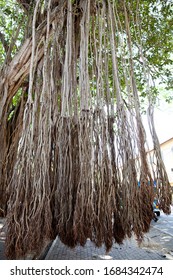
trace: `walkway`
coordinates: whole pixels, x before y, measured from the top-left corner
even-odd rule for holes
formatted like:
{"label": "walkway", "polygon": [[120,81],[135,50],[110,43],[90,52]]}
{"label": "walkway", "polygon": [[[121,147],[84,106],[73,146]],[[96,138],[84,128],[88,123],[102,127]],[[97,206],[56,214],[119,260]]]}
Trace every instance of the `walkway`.
{"label": "walkway", "polygon": [[114,244],[111,250],[108,254],[105,254],[105,249],[103,245],[101,248],[96,248],[92,242],[89,239],[84,247],[78,246],[72,250],[60,242],[59,238],[56,238],[51,247],[46,257],[46,260],[99,260],[103,259],[107,260],[111,259],[122,260],[160,260],[167,259],[166,257],[158,248],[153,250],[152,246],[149,246],[146,248],[139,247],[135,239],[131,238],[130,240],[126,240],[123,245]]}

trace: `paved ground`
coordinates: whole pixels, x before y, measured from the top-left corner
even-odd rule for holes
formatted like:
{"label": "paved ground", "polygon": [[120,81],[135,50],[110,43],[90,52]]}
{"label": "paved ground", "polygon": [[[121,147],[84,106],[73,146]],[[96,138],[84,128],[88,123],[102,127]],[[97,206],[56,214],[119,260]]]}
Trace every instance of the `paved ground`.
{"label": "paved ground", "polygon": [[152,224],[154,227],[154,228],[158,229],[167,234],[171,235],[173,239],[173,206],[172,208],[171,206],[172,210],[170,215],[166,215],[161,212],[161,214],[157,223],[152,222]]}
{"label": "paved ground", "polygon": [[171,255],[173,258],[173,207],[172,205],[171,213],[170,215],[166,215],[161,212],[161,216],[160,216],[158,221],[156,222],[152,221],[151,225],[151,229],[148,235],[147,233],[147,236],[151,239],[149,240],[160,246],[161,250],[163,253]]}
{"label": "paved ground", "polygon": [[158,248],[153,250],[153,248],[148,247],[146,248],[138,247],[136,240],[134,238],[125,241],[123,245],[120,246],[116,244],[114,244],[111,250],[108,254],[105,254],[105,249],[103,245],[101,248],[96,248],[89,239],[84,247],[78,246],[74,249],[70,249],[60,242],[61,241],[57,238],[52,245],[46,257],[46,260],[89,260],[93,259],[98,260],[102,259],[109,260],[107,259],[128,260],[159,260],[168,259],[165,254],[162,253]]}

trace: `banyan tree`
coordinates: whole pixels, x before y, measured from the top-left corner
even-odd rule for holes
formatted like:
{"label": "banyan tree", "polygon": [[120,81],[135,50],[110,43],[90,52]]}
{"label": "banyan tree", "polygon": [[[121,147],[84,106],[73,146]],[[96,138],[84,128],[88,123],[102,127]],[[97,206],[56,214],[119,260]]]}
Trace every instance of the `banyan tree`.
{"label": "banyan tree", "polygon": [[[153,217],[152,204],[154,196],[158,197],[161,209],[168,215],[170,211],[171,189],[162,159],[153,119],[154,100],[151,83],[151,79],[143,45],[142,21],[141,10],[144,1],[110,0],[23,0],[17,0],[22,15],[26,22],[20,47],[14,52],[15,41],[20,32],[20,28],[15,30],[12,41],[0,70],[0,213],[6,217],[6,252],[8,259],[23,258],[28,254],[39,254],[44,246],[58,235],[61,241],[68,246],[84,245],[89,237],[98,246],[104,244],[107,251],[112,247],[113,242],[122,243],[125,238],[130,238],[134,233],[139,239],[148,231]],[[143,76],[142,84],[148,100],[148,117],[154,148],[152,158],[148,158],[146,135],[141,116],[139,71]],[[138,65],[135,58],[139,57]],[[158,182],[154,188],[154,181]],[[14,106],[14,97],[17,101]]]}

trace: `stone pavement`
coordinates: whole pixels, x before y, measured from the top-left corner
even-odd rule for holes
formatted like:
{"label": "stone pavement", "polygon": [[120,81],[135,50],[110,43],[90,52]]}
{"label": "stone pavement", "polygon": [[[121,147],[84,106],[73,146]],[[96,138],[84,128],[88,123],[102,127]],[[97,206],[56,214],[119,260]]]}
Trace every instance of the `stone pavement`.
{"label": "stone pavement", "polygon": [[[111,259],[122,260],[161,260],[170,259],[166,255],[161,252],[160,248],[152,248],[154,247],[143,244],[138,246],[137,242],[134,237],[126,241],[121,245],[114,244],[110,252],[106,255],[104,245],[100,248],[96,248],[92,242],[89,239],[84,247],[78,246],[72,250],[63,244],[61,242],[58,237],[57,237],[53,243],[45,259],[48,260],[102,260],[107,260]],[[145,248],[142,247],[145,245]]]}
{"label": "stone pavement", "polygon": [[154,227],[153,226],[148,234],[146,234],[145,243],[143,246],[145,248],[147,248],[148,244],[147,246],[147,242],[151,248],[151,244],[152,244],[152,248],[156,250],[160,250],[161,251],[163,255],[168,255],[172,260],[173,258],[173,236],[162,231]]}

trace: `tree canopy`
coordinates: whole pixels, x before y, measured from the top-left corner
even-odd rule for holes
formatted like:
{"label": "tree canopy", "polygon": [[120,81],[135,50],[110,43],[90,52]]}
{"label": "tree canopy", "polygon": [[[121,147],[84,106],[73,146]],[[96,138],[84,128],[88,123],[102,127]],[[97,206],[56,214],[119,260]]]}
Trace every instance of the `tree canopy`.
{"label": "tree canopy", "polygon": [[[153,120],[153,110],[156,99],[159,95],[157,84],[165,85],[166,89],[173,89],[172,72],[172,50],[173,44],[171,27],[173,20],[172,14],[173,6],[172,1],[87,0],[12,0],[6,1],[0,0],[0,129],[0,207],[1,215],[7,215],[7,230],[6,249],[8,258],[25,257],[28,253],[37,254],[48,241],[58,235],[65,244],[72,247],[78,244],[84,245],[88,237],[98,246],[104,243],[109,251],[114,241],[120,243],[134,232],[139,238],[148,230],[152,217],[152,202],[155,195],[159,196],[161,209],[166,213],[170,213],[171,190],[161,155]],[[155,164],[151,166],[147,157],[146,135],[141,116],[141,101],[148,100],[148,116],[154,147],[153,161]],[[153,180],[157,180],[156,194],[153,187]],[[172,95],[166,95],[167,101],[171,101]]]}

